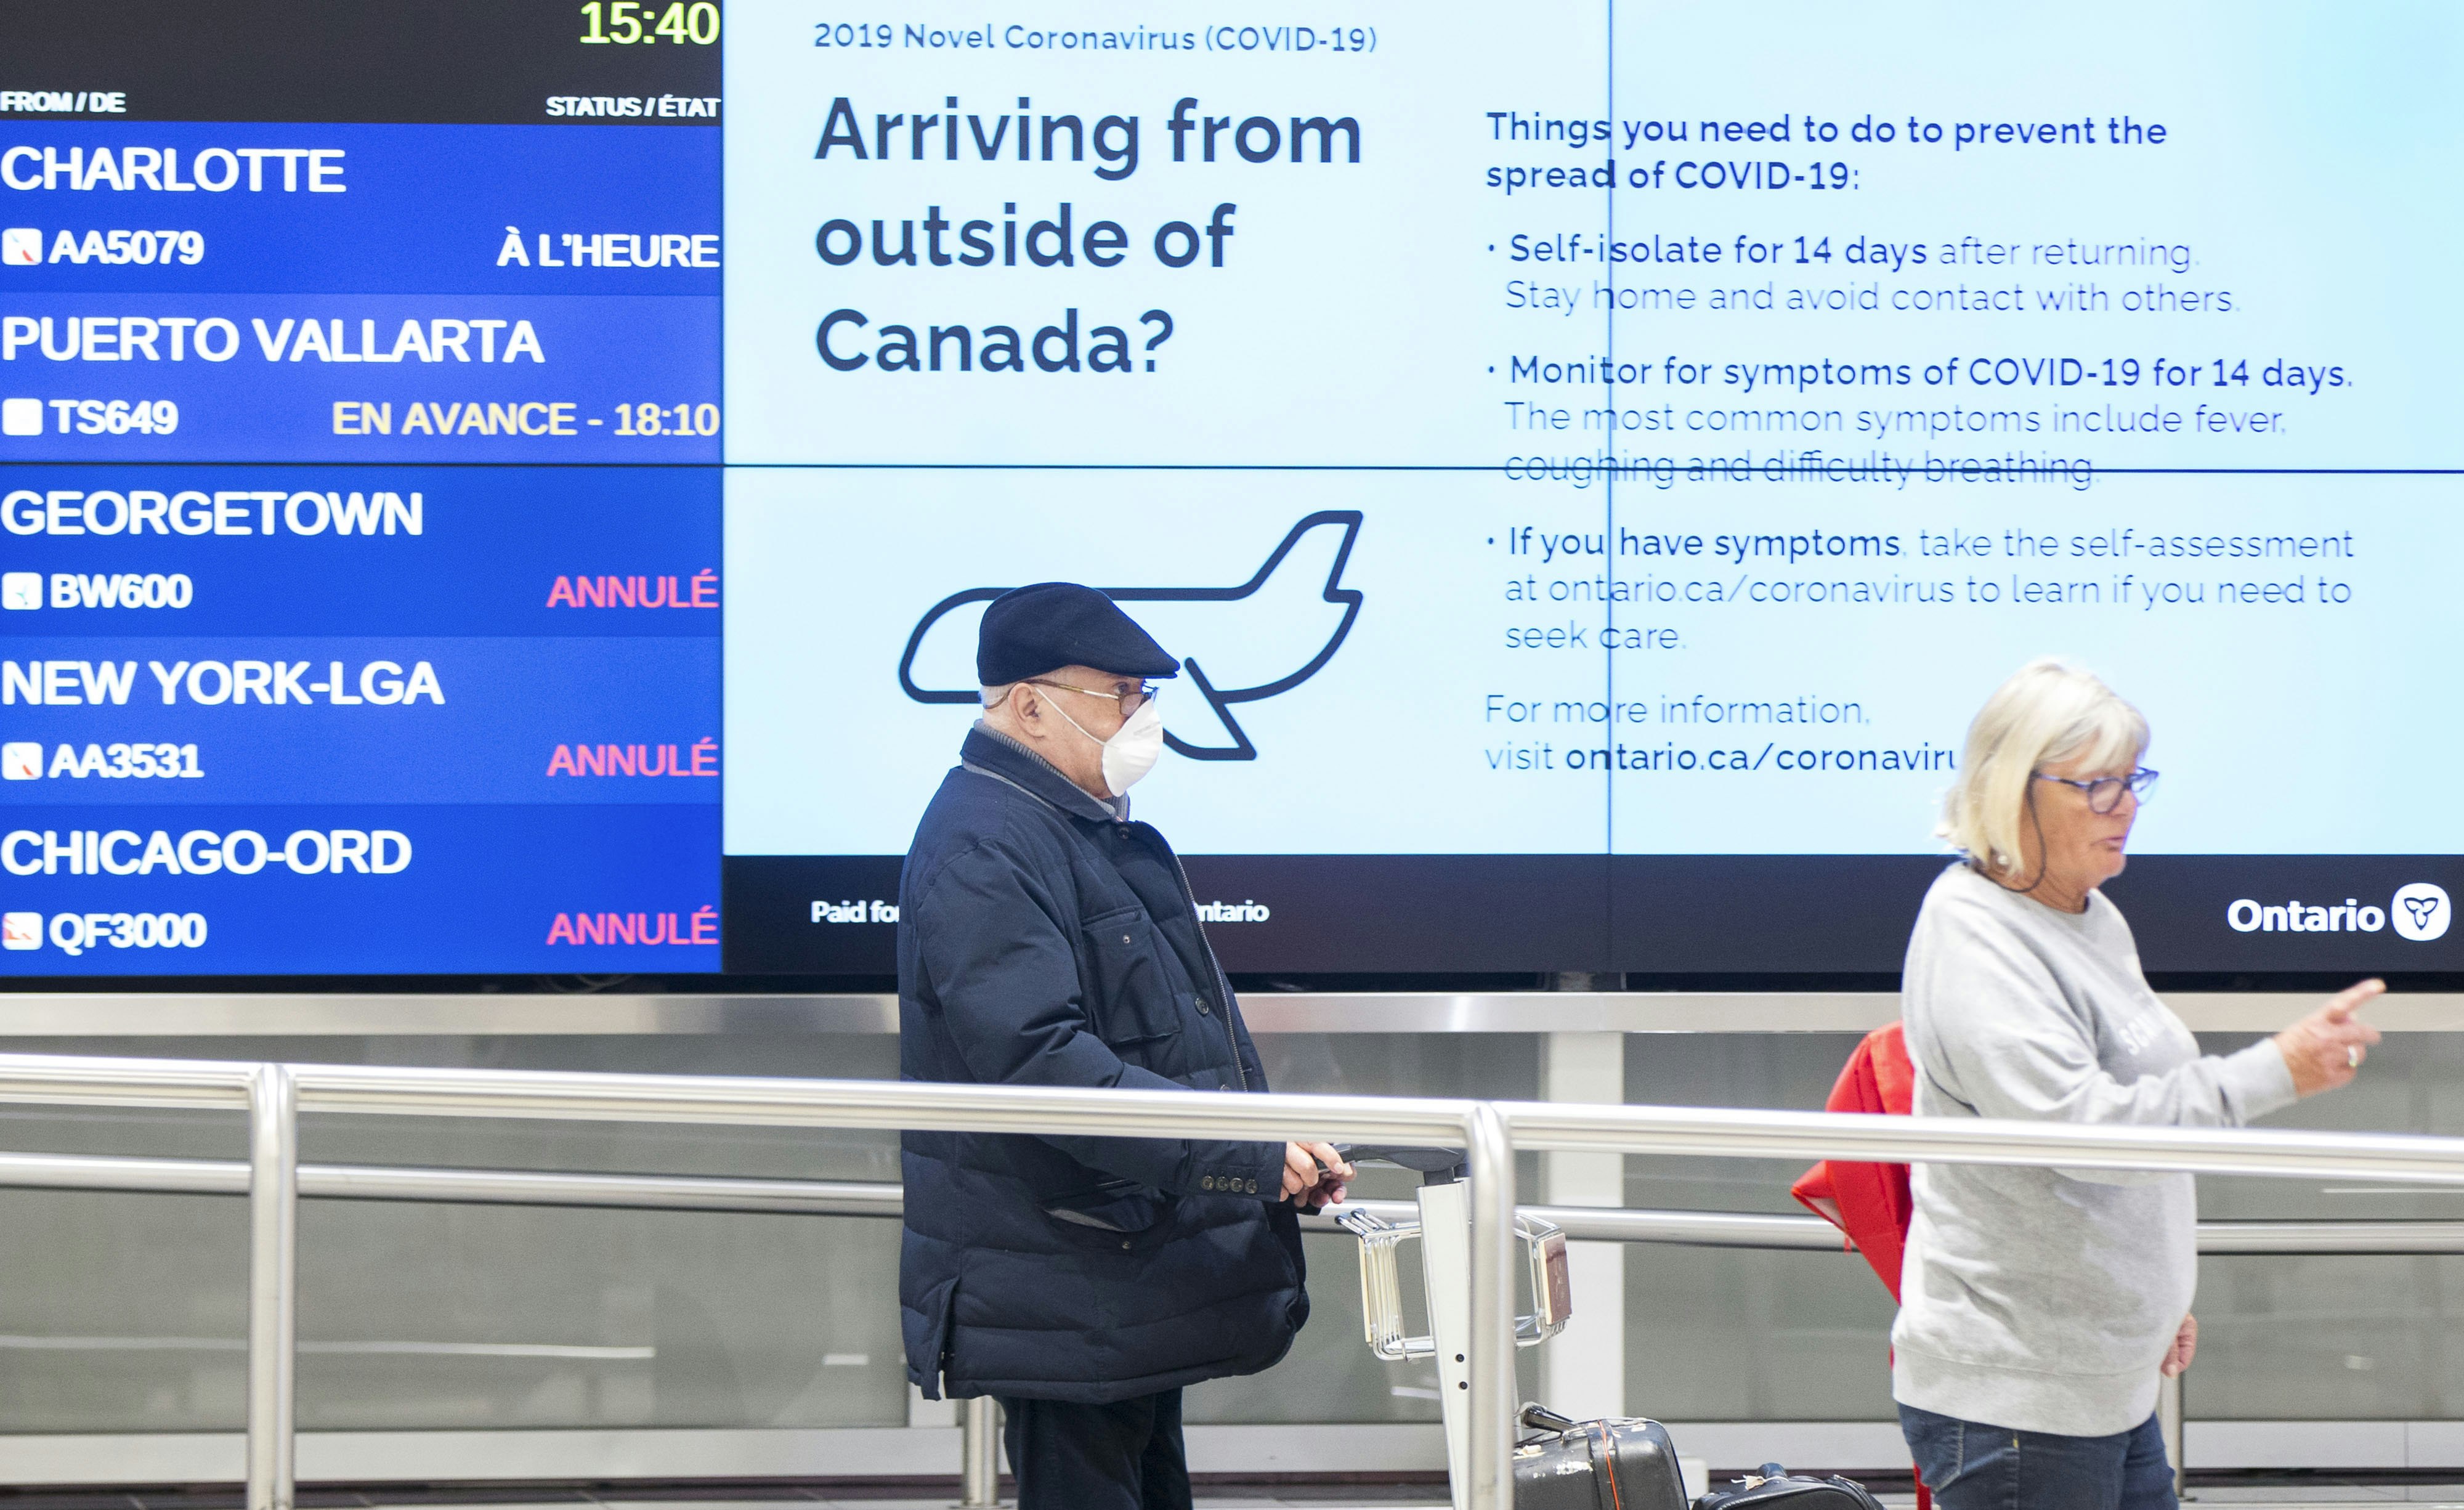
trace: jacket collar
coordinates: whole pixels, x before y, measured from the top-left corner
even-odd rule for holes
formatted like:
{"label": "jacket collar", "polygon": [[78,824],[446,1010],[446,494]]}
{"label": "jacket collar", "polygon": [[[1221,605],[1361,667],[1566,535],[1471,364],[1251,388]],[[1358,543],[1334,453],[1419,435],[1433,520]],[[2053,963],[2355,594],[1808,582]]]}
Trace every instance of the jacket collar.
{"label": "jacket collar", "polygon": [[1108,803],[1089,795],[1028,747],[979,721],[963,741],[960,753],[961,765],[1002,779],[1069,815],[1095,822],[1127,821],[1127,797]]}

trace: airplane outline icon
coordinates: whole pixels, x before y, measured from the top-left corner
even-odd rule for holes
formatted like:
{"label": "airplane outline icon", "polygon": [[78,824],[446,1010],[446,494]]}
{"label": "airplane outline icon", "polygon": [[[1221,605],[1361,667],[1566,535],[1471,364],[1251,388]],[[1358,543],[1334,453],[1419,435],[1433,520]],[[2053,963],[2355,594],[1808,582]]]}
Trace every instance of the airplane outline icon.
{"label": "airplane outline icon", "polygon": [[[1252,686],[1217,688],[1194,656],[1183,656],[1181,667],[1234,743],[1228,745],[1194,745],[1166,729],[1166,745],[1186,758],[1204,761],[1245,761],[1258,759],[1257,748],[1232,714],[1232,704],[1264,700],[1299,687],[1323,669],[1346,640],[1363,606],[1364,593],[1340,584],[1365,516],[1359,510],[1321,510],[1297,521],[1254,574],[1238,586],[1226,588],[1099,588],[1116,602],[1238,602],[1258,593],[1309,531],[1328,524],[1341,525],[1343,532],[1319,596],[1323,602],[1343,606],[1343,616],[1324,645],[1296,671]],[[945,615],[967,605],[988,602],[1012,588],[987,586],[965,589],[943,598],[925,612],[909,637],[896,671],[900,687],[911,699],[926,703],[972,703],[980,700],[978,689],[934,690],[918,686],[913,676],[913,663],[929,631]]]}

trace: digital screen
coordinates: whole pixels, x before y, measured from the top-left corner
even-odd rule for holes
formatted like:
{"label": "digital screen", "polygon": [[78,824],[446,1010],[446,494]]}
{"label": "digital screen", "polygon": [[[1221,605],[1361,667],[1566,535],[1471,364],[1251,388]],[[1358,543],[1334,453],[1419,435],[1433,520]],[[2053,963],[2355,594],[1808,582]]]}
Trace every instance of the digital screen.
{"label": "digital screen", "polygon": [[2435,295],[2454,217],[2434,187],[2455,145],[2451,7],[2277,4],[1995,13],[1930,4],[1440,8],[1378,5],[1271,22],[1087,2],[1016,17],[909,7],[870,17],[777,3],[240,5],[209,30],[181,6],[0,7],[26,40],[0,62],[1,515],[4,969],[34,975],[639,971],[823,976],[891,970],[900,857],[974,715],[976,622],[1000,589],[1057,578],[1106,588],[1187,667],[1162,699],[1170,749],[1133,801],[1176,843],[1225,963],[1249,972],[1623,970],[1648,977],[1891,972],[1943,850],[1930,832],[1975,708],[2029,658],[2075,656],[2147,713],[2161,783],[2114,885],[2151,971],[2449,971],[2464,818],[2445,778],[2463,455],[2450,424],[2458,320]]}
{"label": "digital screen", "polygon": [[[572,6],[482,4],[9,5],[0,102],[0,969],[18,974],[309,975],[718,970],[721,684],[719,17],[714,6],[673,7],[680,26],[633,43],[593,42]],[[576,115],[559,97],[621,98],[646,113]]]}

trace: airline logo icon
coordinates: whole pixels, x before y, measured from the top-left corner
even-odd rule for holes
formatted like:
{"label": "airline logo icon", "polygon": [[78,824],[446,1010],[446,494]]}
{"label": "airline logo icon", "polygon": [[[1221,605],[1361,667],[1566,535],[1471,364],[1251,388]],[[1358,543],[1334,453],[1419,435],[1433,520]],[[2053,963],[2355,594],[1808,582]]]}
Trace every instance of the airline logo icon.
{"label": "airline logo icon", "polygon": [[13,782],[37,780],[42,776],[43,745],[36,742],[11,742],[0,745],[0,779]]}
{"label": "airline logo icon", "polygon": [[12,571],[0,574],[0,610],[14,611],[39,610],[43,605],[43,576],[38,572]]}
{"label": "airline logo icon", "polygon": [[2398,935],[2412,942],[2430,942],[2439,939],[2448,931],[2453,919],[2453,909],[2449,896],[2442,887],[2431,882],[2416,882],[2402,887],[2394,895],[2389,911],[2390,920]]}
{"label": "airline logo icon", "polygon": [[41,946],[43,916],[36,912],[8,912],[0,915],[0,948],[16,951],[34,950]]}
{"label": "airline logo icon", "polygon": [[0,230],[0,263],[11,266],[25,266],[39,265],[42,255],[42,232],[36,228],[16,227]]}

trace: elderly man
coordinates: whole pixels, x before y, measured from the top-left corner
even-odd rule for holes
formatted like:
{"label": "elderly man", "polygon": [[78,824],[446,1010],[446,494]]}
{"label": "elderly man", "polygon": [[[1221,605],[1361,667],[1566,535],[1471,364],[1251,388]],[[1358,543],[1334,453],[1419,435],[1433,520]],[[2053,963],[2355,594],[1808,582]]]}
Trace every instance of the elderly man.
{"label": "elderly man", "polygon": [[[898,943],[902,1077],[948,1082],[1264,1092],[1265,1079],[1175,854],[1154,827],[1130,821],[1126,789],[1152,767],[1163,745],[1152,677],[1175,675],[1179,664],[1100,591],[1053,582],[1011,590],[986,609],[978,655],[984,711],[921,821],[902,876]],[[1352,1171],[1326,1144],[909,1132],[903,1139],[906,1209],[900,1292],[910,1378],[930,1397],[991,1394],[1001,1400],[1023,1510],[1160,1510],[1191,1504],[1180,1430],[1180,1388],[1204,1379],[1255,1372],[1281,1360],[1309,1313],[1294,1205],[1335,1199]]]}

